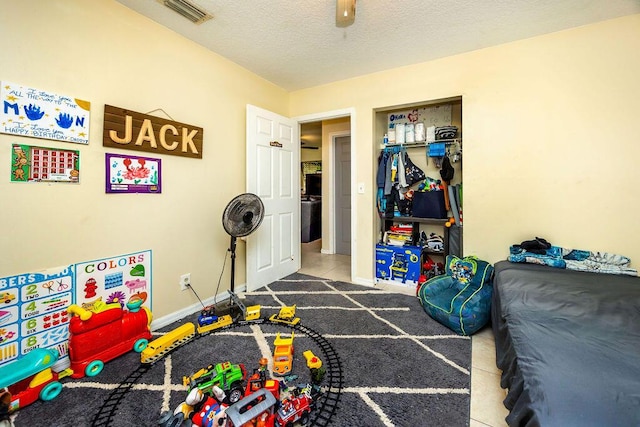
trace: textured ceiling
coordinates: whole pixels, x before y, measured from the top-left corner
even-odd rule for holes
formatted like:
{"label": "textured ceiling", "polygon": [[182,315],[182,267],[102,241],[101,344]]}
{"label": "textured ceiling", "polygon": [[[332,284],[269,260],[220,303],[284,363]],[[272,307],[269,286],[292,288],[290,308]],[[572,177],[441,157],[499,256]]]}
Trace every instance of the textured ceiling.
{"label": "textured ceiling", "polygon": [[407,0],[399,1],[377,0],[358,0],[355,23],[342,29],[335,26],[335,0],[191,0],[212,14],[215,18],[197,26],[155,0],[117,0],[122,4],[223,56],[271,82],[289,91],[306,88],[370,73],[421,62],[626,15],[640,13],[640,0]]}

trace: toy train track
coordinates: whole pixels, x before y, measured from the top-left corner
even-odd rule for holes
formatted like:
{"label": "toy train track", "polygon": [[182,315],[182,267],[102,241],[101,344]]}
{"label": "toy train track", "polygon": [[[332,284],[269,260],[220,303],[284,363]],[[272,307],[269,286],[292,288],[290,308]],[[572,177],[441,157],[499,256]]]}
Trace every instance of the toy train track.
{"label": "toy train track", "polygon": [[129,375],[119,386],[112,391],[97,414],[95,415],[91,425],[94,427],[110,426],[113,418],[121,402],[130,390],[145,373],[150,369],[151,365],[140,365],[140,367],[131,373]]}
{"label": "toy train track", "polygon": [[92,427],[110,426],[119,405],[127,394],[140,379],[150,368],[153,363],[176,349],[184,346],[204,336],[236,327],[259,324],[272,324],[297,330],[313,340],[320,349],[326,373],[323,382],[323,393],[316,401],[315,409],[311,414],[309,426],[327,427],[339,407],[339,403],[343,386],[343,373],[340,358],[331,344],[318,332],[299,323],[294,325],[259,318],[255,320],[239,321],[227,326],[202,334],[189,335],[162,351],[162,354],[148,358],[141,366],[130,374],[117,388],[113,390],[96,415],[92,423]]}
{"label": "toy train track", "polygon": [[316,402],[316,408],[311,414],[310,421],[310,425],[315,426],[327,426],[337,410],[343,386],[343,374],[340,359],[337,353],[331,344],[319,333],[299,323],[290,327],[302,332],[312,339],[319,346],[324,357],[324,366],[326,367],[324,392]]}

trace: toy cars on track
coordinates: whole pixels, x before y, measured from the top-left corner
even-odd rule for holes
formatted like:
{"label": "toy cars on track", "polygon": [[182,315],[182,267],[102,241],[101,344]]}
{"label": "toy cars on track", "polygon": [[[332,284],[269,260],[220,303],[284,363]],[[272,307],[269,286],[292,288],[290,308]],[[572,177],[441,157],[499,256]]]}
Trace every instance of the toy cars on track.
{"label": "toy cars on track", "polygon": [[246,376],[246,370],[244,364],[231,364],[229,361],[209,366],[200,370],[189,377],[183,377],[183,384],[191,390],[196,387],[208,395],[212,395],[212,389],[215,385],[219,387],[226,393],[226,403],[234,403],[240,400],[244,394],[244,383]]}

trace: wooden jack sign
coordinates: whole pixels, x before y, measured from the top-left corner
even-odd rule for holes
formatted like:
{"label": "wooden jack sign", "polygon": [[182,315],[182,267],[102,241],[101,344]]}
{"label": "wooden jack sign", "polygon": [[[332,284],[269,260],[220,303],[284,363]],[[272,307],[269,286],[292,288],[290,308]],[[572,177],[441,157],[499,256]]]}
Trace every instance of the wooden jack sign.
{"label": "wooden jack sign", "polygon": [[203,138],[203,129],[198,127],[108,105],[104,107],[103,146],[117,148],[195,158],[202,158]]}

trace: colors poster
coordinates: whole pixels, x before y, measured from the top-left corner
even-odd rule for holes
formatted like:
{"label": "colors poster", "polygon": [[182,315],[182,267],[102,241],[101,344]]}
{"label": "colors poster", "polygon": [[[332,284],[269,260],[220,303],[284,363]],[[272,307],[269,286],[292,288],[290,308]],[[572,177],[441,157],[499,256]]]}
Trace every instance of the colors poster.
{"label": "colors poster", "polygon": [[76,278],[75,303],[89,310],[97,303],[119,303],[123,308],[133,301],[142,301],[142,305],[151,308],[151,250],[95,260],[76,264],[75,268]]}

